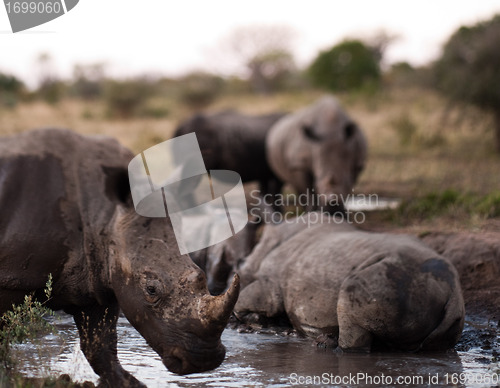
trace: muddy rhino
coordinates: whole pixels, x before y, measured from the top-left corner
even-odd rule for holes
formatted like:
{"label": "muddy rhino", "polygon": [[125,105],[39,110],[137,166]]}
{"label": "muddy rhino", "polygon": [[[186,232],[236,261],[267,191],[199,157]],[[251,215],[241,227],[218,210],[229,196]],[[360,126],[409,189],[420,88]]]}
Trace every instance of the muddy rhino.
{"label": "muddy rhino", "polygon": [[307,200],[306,209],[309,211],[321,209],[333,213],[344,208],[344,199],[350,194],[365,164],[367,149],[366,139],[360,128],[346,113],[335,98],[331,96],[325,96],[309,106],[285,117],[278,121],[270,130],[266,140],[266,153],[268,162],[272,170],[280,180],[291,185],[299,195],[305,196]]}
{"label": "muddy rhino", "polygon": [[222,363],[226,351],[219,339],[238,296],[239,284],[237,277],[225,294],[215,297],[209,295],[204,274],[187,256],[180,254],[169,218],[145,218],[137,215],[130,201],[127,166],[133,155],[114,140],[102,137],[84,137],[66,130],[48,129],[0,139],[0,314],[11,308],[12,304],[22,302],[25,294],[33,292],[40,296],[50,273],[53,277],[53,296],[47,306],[73,315],[80,335],[81,348],[93,369],[100,377],[100,387],[141,387],[145,386],[120,366],[117,356],[116,322],[120,310],[159,355],[167,368],[178,375],[214,369]]}
{"label": "muddy rhino", "polygon": [[[243,288],[235,309],[236,316],[244,322],[260,322],[285,317],[299,332],[345,350],[369,350],[373,347],[384,347],[412,351],[423,349],[446,349],[452,347],[460,337],[464,322],[464,305],[457,271],[447,260],[415,238],[407,236],[371,233],[359,231],[346,225],[333,222],[325,222],[306,228],[295,228],[297,233],[290,235],[291,228],[287,224],[270,226],[272,232],[264,232],[262,239],[248,258],[241,271],[241,276],[249,284]],[[286,233],[275,232],[282,227],[287,229]],[[284,242],[276,241],[281,236],[288,239]]]}

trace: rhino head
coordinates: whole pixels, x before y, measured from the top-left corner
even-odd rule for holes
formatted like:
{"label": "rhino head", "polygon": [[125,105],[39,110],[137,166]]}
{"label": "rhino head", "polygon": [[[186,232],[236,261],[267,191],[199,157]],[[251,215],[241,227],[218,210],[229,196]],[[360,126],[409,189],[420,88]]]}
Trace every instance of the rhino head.
{"label": "rhino head", "polygon": [[301,128],[302,133],[309,152],[307,156],[310,174],[309,178],[310,182],[306,184],[307,187],[314,188],[317,199],[317,205],[327,211],[343,210],[343,200],[349,195],[365,165],[367,149],[366,140],[360,128],[343,110],[337,100],[332,97],[326,97],[313,106],[304,116]]}
{"label": "rhino head", "polygon": [[110,274],[111,284],[121,309],[129,321],[160,356],[165,366],[171,371],[178,374],[185,374],[210,370],[220,365],[225,357],[225,349],[220,339],[239,294],[239,280],[236,275],[226,293],[218,296],[211,296],[208,291],[205,275],[191,260],[188,256],[180,254],[169,218],[146,218],[138,215],[132,210],[118,209],[113,222],[113,238],[110,247]]}

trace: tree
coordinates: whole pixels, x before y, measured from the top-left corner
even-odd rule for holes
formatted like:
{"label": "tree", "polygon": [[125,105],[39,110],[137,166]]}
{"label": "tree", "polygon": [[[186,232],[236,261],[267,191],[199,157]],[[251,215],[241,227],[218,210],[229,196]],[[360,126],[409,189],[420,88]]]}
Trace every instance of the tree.
{"label": "tree", "polygon": [[343,91],[360,89],[369,85],[375,85],[379,83],[381,75],[379,63],[381,53],[374,50],[358,40],[346,40],[328,50],[320,52],[308,69],[308,74],[313,84],[317,86],[335,91]]}
{"label": "tree", "polygon": [[104,89],[104,100],[107,107],[108,113],[111,117],[115,117],[124,119],[136,116],[147,100],[156,94],[157,89],[156,80],[143,77],[137,77],[123,80],[116,80],[110,79],[106,81]]}
{"label": "tree", "polygon": [[0,106],[13,107],[16,105],[18,99],[22,94],[24,90],[24,83],[15,77],[16,76],[0,73]]}
{"label": "tree", "polygon": [[65,90],[65,85],[56,75],[55,67],[51,56],[47,53],[41,53],[37,59],[37,63],[39,70],[39,85],[37,92],[42,99],[51,104],[57,104],[61,99]]}
{"label": "tree", "polygon": [[221,78],[211,74],[199,71],[195,71],[185,75],[179,79],[180,86],[179,91],[179,96],[180,100],[192,109],[201,109],[207,106],[211,103],[218,97],[224,86],[224,80]]}
{"label": "tree", "polygon": [[496,150],[500,153],[500,51],[499,47],[500,37],[500,15],[496,15],[490,20],[482,22],[470,27],[462,26],[453,34],[444,46],[442,54],[438,61],[434,64],[435,83],[437,88],[454,100],[473,104],[481,108],[492,112],[494,116],[496,138],[495,142]]}
{"label": "tree", "polygon": [[280,89],[285,85],[288,77],[296,71],[296,68],[292,52],[293,41],[295,35],[292,29],[286,26],[270,25],[263,25],[261,26],[253,25],[238,28],[231,33],[223,43],[226,52],[237,59],[237,61],[243,65],[248,73],[248,78],[254,90],[259,93],[266,94]]}
{"label": "tree", "polygon": [[101,97],[103,93],[105,78],[104,64],[100,63],[88,65],[75,65],[73,69],[73,81],[72,90],[75,95],[86,100],[92,100]]}

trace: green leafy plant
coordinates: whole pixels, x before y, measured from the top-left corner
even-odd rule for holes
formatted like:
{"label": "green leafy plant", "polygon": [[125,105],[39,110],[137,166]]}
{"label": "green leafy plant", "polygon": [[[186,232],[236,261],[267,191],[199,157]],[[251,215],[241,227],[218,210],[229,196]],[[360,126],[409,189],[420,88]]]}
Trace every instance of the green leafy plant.
{"label": "green leafy plant", "polygon": [[35,340],[39,335],[54,332],[56,328],[44,318],[54,315],[54,312],[46,306],[51,297],[52,291],[52,274],[49,275],[44,292],[46,298],[44,302],[40,302],[33,294],[26,295],[22,304],[12,306],[12,309],[4,313],[0,318],[0,367],[7,371],[11,370],[16,365],[10,354],[11,346],[29,341]]}
{"label": "green leafy plant", "polygon": [[462,26],[453,34],[445,45],[440,59],[434,64],[435,82],[436,87],[453,100],[473,104],[492,113],[494,118],[496,152],[500,152],[500,74],[498,70],[500,65],[500,51],[497,46],[500,38],[500,15],[496,15],[492,19],[469,26]]}
{"label": "green leafy plant", "polygon": [[154,82],[148,79],[134,78],[136,79],[120,80],[109,80],[106,84],[104,92],[104,99],[108,112],[111,117],[124,119],[127,118],[135,117],[145,102],[150,98],[156,94],[156,88]]}
{"label": "green leafy plant", "polygon": [[334,91],[344,91],[366,89],[372,89],[379,84],[381,76],[379,61],[375,52],[362,42],[358,40],[346,40],[326,51],[321,52],[309,67],[308,74],[313,84],[316,86]]}

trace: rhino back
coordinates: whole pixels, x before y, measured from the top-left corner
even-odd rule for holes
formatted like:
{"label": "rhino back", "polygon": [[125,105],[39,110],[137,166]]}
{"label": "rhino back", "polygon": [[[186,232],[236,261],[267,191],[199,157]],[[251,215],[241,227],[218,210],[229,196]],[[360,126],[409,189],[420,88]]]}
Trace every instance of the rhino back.
{"label": "rhino back", "polygon": [[242,177],[243,181],[259,180],[271,174],[266,158],[265,143],[267,134],[272,125],[285,114],[279,113],[257,116],[244,115],[234,111],[226,111],[208,115],[197,115],[184,123],[176,130],[175,137],[189,133],[195,132],[200,146],[207,169],[228,169],[237,171]]}
{"label": "rhino back", "polygon": [[125,169],[131,154],[116,142],[109,139],[84,137],[67,130],[48,129],[28,132],[0,140],[0,204],[2,211],[0,222],[0,288],[28,291],[43,288],[50,272],[54,278],[54,288],[73,294],[86,293],[95,288],[96,276],[105,266],[106,253],[103,236],[106,232],[107,225],[114,212],[113,193],[106,193],[108,177],[106,171]]}

